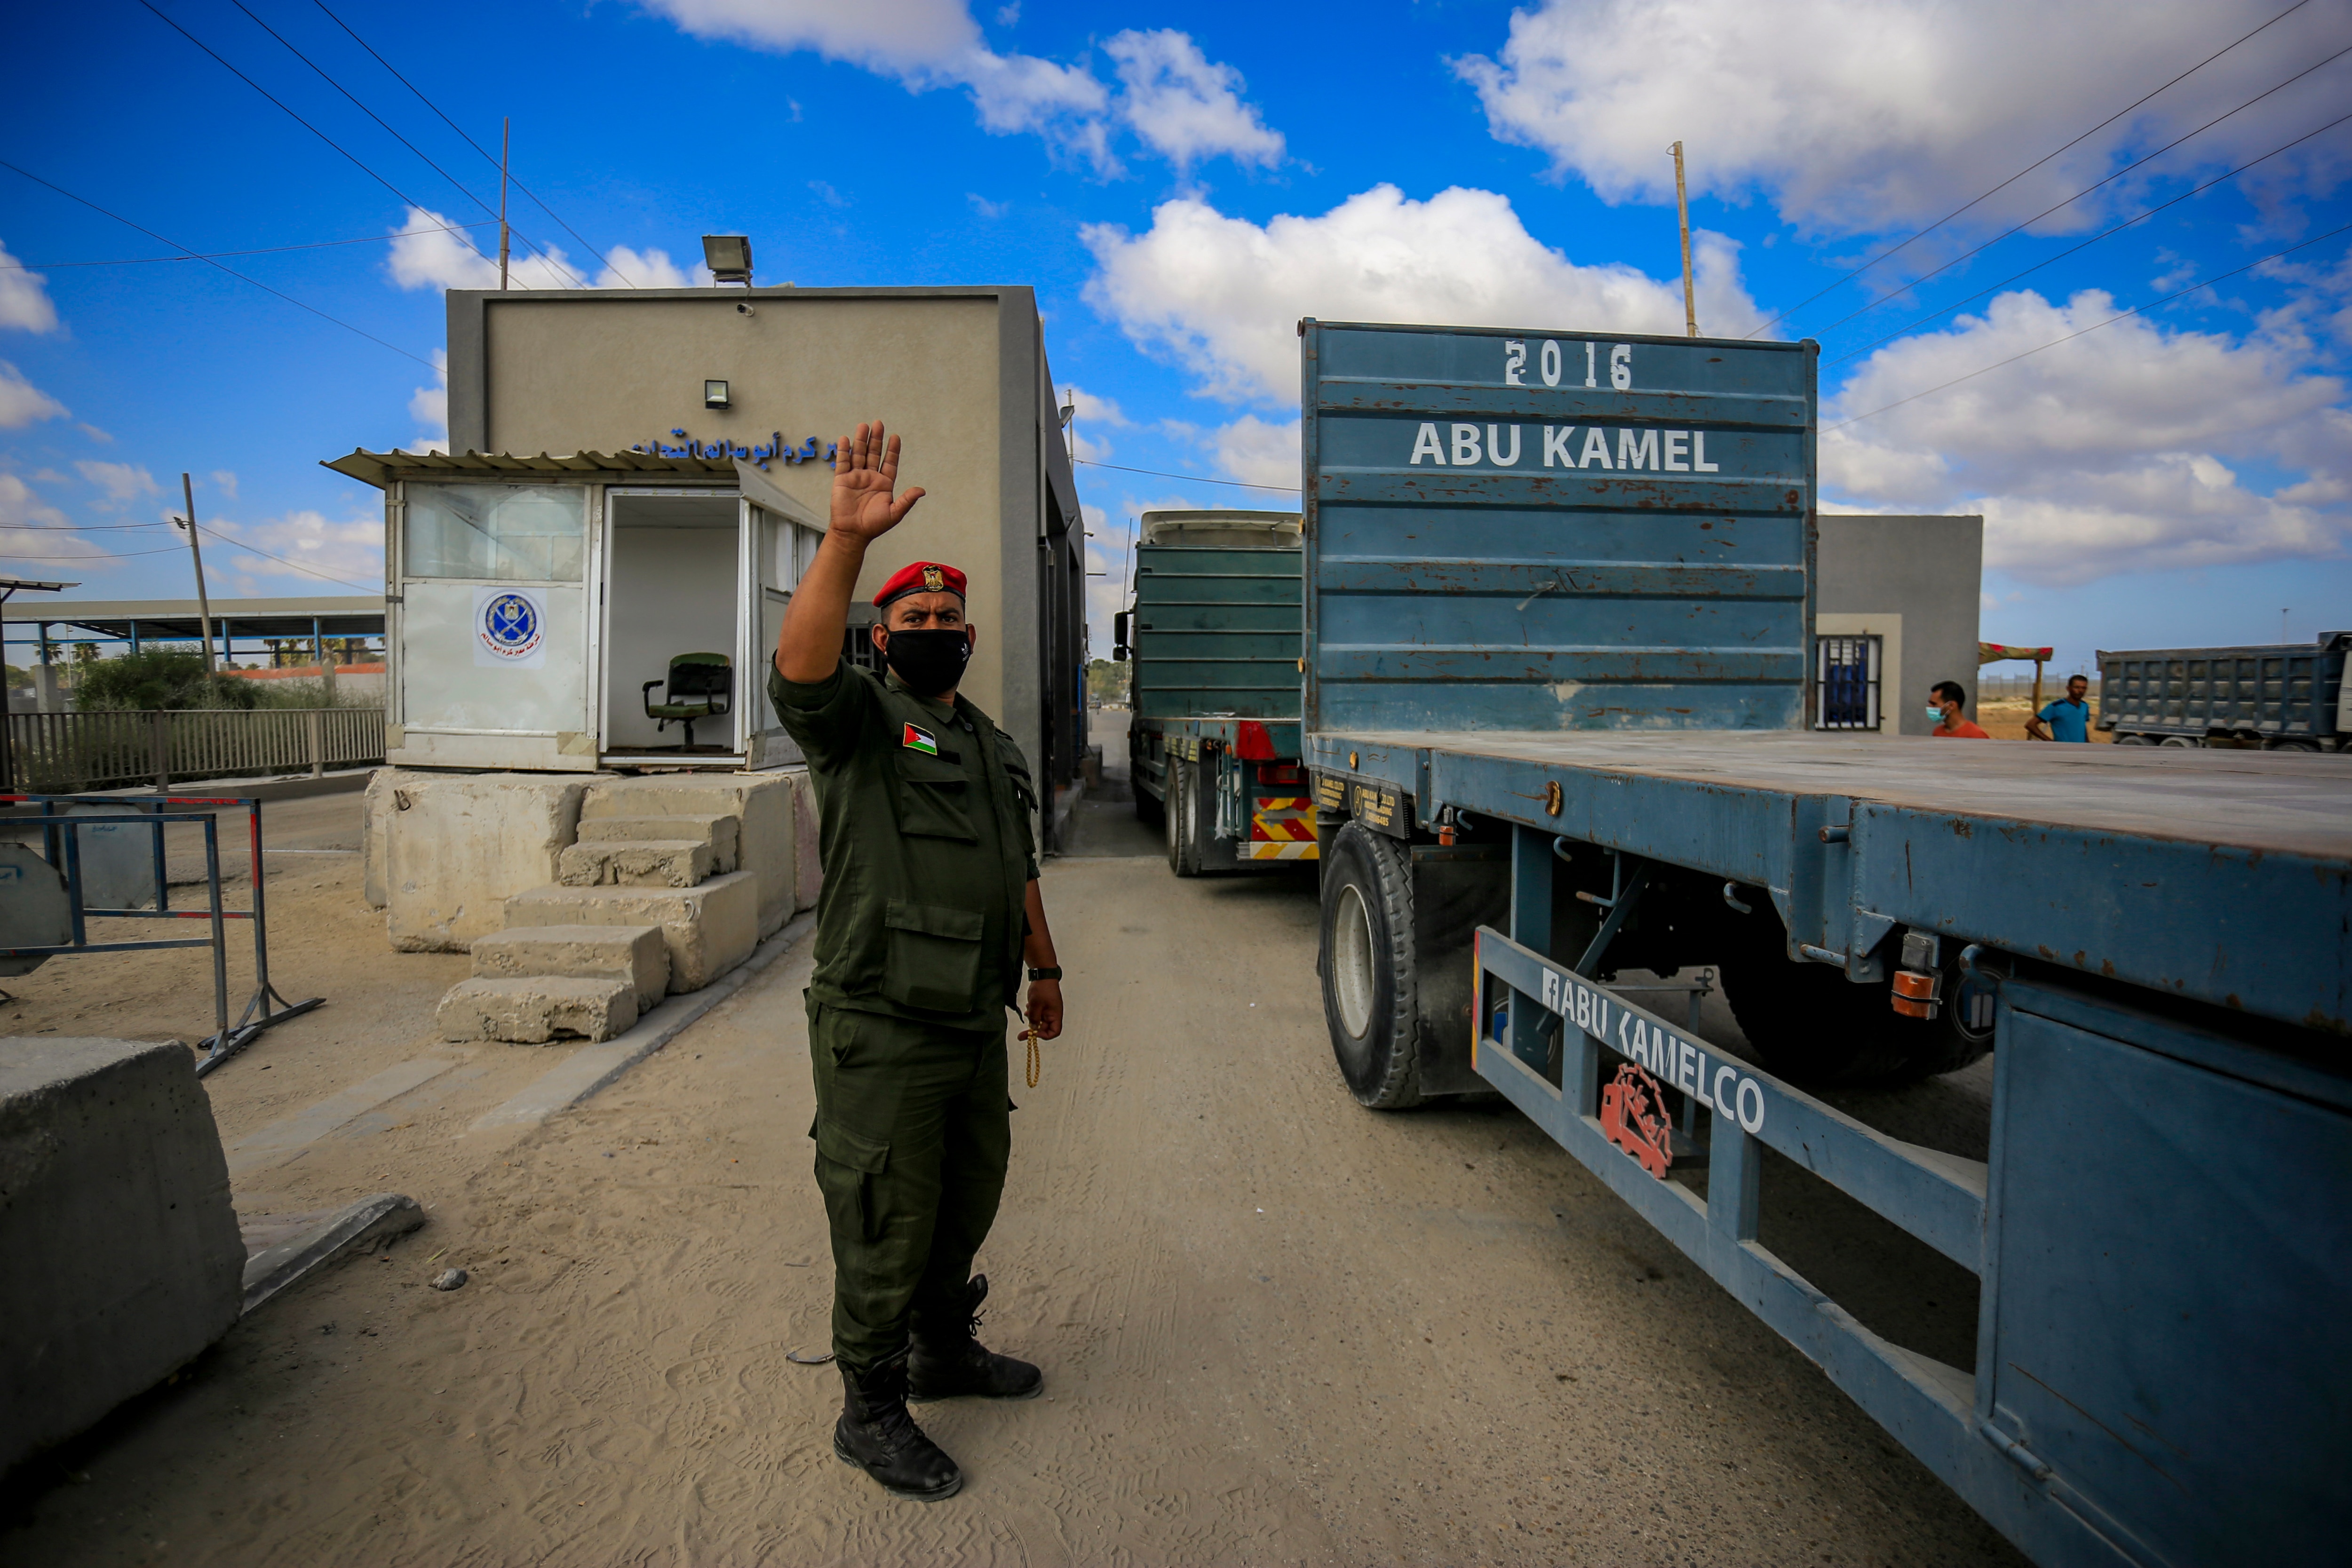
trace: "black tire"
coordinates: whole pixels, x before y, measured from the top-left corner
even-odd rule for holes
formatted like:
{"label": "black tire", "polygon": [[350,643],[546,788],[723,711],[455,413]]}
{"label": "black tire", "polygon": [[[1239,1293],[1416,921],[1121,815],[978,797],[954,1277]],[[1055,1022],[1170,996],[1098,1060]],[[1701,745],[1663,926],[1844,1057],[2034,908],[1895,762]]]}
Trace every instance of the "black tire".
{"label": "black tire", "polygon": [[1321,935],[1318,963],[1327,1024],[1341,1076],[1359,1104],[1379,1110],[1406,1109],[1420,1103],[1415,999],[1417,991],[1411,868],[1396,842],[1352,821],[1329,840],[1321,860]]}
{"label": "black tire", "polygon": [[2154,738],[2141,733],[2126,731],[2116,734],[2113,743],[2124,746],[2151,746],[2156,743]]}
{"label": "black tire", "polygon": [[1198,765],[1171,757],[1167,767],[1164,836],[1171,873],[1181,878],[1195,878],[1201,874],[1201,853],[1197,820],[1201,770]]}
{"label": "black tire", "polygon": [[1978,1025],[1969,1017],[1976,994],[1953,958],[1948,962],[1942,988],[1946,1002],[1934,1020],[1913,1019],[1893,1012],[1891,982],[1855,984],[1832,964],[1790,961],[1785,955],[1783,927],[1767,904],[1734,924],[1734,940],[1720,963],[1726,1000],[1764,1067],[1793,1083],[1819,1085],[1895,1085],[1959,1070],[1993,1048],[1991,1024]]}

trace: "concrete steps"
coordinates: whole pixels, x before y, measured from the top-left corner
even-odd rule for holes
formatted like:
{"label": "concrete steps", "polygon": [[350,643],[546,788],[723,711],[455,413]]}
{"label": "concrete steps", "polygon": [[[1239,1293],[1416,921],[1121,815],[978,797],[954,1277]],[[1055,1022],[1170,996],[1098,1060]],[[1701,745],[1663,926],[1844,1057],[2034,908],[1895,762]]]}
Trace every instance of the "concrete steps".
{"label": "concrete steps", "polygon": [[577,827],[577,843],[698,842],[708,846],[712,857],[711,872],[721,875],[740,869],[740,817],[732,813],[685,813],[632,816],[583,816]]}
{"label": "concrete steps", "polygon": [[447,1038],[541,1043],[565,1035],[602,1041],[628,1028],[667,994],[697,991],[740,963],[791,910],[795,891],[789,788],[776,780],[627,780],[593,783],[578,798],[574,833],[555,856],[555,880],[504,899],[504,930],[483,933],[471,942],[474,974],[443,998],[438,1019]]}
{"label": "concrete steps", "polygon": [[513,928],[477,939],[471,950],[475,979],[520,979],[541,976],[626,981],[630,984],[641,1012],[656,1005],[668,991],[671,958],[658,925],[634,925],[567,924]]}
{"label": "concrete steps", "polygon": [[747,959],[760,939],[761,885],[754,872],[740,871],[711,878],[691,888],[554,885],[526,889],[506,900],[505,918],[509,930],[552,926],[658,927],[669,958],[668,991],[675,994],[699,989]]}
{"label": "concrete steps", "polygon": [[567,1035],[594,1042],[611,1038],[633,1026],[640,1013],[635,985],[629,979],[536,975],[518,978],[468,979],[453,987],[439,1003],[436,1018],[445,1038],[455,1040],[489,1039],[520,1044],[543,1044]]}
{"label": "concrete steps", "polygon": [[606,886],[690,889],[708,878],[715,868],[716,857],[708,844],[688,839],[578,842],[560,852],[558,877],[560,885],[588,888]]}

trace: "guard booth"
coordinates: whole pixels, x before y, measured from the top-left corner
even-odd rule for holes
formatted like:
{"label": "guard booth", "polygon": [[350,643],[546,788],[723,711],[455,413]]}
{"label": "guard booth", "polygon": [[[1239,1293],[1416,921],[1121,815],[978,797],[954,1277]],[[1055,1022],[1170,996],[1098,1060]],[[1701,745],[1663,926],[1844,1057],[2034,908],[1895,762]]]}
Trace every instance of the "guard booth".
{"label": "guard booth", "polygon": [[823,515],[791,489],[830,484],[823,464],[772,479],[748,459],[591,452],[532,458],[360,451],[326,466],[383,489],[387,521],[387,763],[394,766],[560,772],[665,767],[761,770],[801,760],[767,700],[764,676],[788,601],[823,532]]}

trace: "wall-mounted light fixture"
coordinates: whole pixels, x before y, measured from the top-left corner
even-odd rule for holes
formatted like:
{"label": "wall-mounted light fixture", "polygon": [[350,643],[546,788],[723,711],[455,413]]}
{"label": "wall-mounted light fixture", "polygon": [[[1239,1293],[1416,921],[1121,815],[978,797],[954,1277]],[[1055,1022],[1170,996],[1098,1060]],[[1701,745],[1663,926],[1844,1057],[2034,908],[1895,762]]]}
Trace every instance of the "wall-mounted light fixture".
{"label": "wall-mounted light fixture", "polygon": [[716,284],[737,283],[747,288],[751,286],[752,265],[751,245],[746,236],[708,236],[701,237],[707,265]]}
{"label": "wall-mounted light fixture", "polygon": [[722,409],[730,407],[729,384],[723,380],[705,380],[704,407],[714,409]]}

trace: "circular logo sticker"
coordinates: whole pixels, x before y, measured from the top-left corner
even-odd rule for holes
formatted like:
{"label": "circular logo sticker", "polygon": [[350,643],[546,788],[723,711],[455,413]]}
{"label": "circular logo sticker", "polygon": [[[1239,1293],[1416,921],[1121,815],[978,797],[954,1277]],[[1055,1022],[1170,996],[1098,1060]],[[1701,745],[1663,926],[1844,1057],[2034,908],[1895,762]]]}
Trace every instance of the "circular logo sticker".
{"label": "circular logo sticker", "polygon": [[527,597],[511,592],[493,595],[483,607],[479,630],[484,644],[493,652],[509,658],[524,658],[536,650],[542,636],[541,617],[537,608]]}

